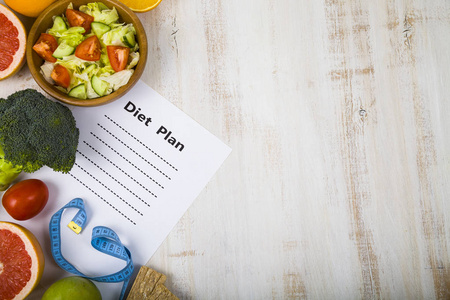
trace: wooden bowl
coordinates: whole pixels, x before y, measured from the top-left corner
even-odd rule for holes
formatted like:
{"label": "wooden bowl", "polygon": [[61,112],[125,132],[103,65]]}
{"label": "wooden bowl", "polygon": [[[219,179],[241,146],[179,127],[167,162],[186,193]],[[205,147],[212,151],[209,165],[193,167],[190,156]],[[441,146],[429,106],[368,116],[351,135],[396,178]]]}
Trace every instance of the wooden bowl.
{"label": "wooden bowl", "polygon": [[[120,2],[115,0],[57,0],[41,13],[34,23],[28,35],[26,54],[27,63],[30,71],[33,77],[41,88],[51,96],[64,103],[77,106],[99,106],[113,101],[119,98],[129,91],[137,82],[141,76],[145,68],[148,48],[146,34],[141,22],[134,12],[133,12],[126,6]],[[84,100],[71,97],[57,89],[54,85],[46,81],[40,72],[40,68],[44,61],[32,48],[41,34],[53,26],[53,16],[60,15],[64,13],[67,7],[72,2],[75,9],[82,5],[92,2],[102,2],[110,8],[115,7],[120,17],[119,22],[132,23],[136,30],[136,38],[139,45],[140,58],[135,70],[128,83],[109,95],[93,99]]]}

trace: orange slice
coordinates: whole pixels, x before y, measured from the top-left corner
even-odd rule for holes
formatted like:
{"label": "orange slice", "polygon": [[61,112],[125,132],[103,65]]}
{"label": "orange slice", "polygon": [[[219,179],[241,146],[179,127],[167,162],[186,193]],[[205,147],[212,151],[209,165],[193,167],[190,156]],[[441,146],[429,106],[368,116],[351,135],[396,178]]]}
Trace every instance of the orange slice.
{"label": "orange slice", "polygon": [[21,69],[24,63],[26,44],[26,33],[22,23],[13,12],[0,3],[0,80],[7,78],[11,76]]}
{"label": "orange slice", "polygon": [[39,16],[40,13],[52,3],[56,0],[38,0],[40,1],[32,0],[4,0],[4,1],[10,8],[19,13],[26,16],[35,18]]}
{"label": "orange slice", "polygon": [[40,244],[33,234],[25,228],[17,224],[0,221],[0,299],[5,300],[13,300],[23,299],[35,288],[41,279],[45,264],[44,257]]}
{"label": "orange slice", "polygon": [[146,12],[153,9],[157,7],[161,1],[162,0],[119,0],[127,6],[133,11],[138,12]]}

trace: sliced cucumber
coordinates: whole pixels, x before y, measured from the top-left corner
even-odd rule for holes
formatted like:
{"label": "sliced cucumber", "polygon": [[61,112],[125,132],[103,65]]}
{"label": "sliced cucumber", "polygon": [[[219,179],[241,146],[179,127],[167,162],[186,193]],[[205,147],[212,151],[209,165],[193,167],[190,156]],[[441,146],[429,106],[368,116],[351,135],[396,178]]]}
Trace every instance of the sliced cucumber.
{"label": "sliced cucumber", "polygon": [[85,73],[89,75],[92,71],[96,69],[98,67],[94,64],[89,65],[86,69],[85,69],[81,72],[84,73]]}
{"label": "sliced cucumber", "polygon": [[63,43],[60,44],[53,53],[53,57],[60,59],[61,59],[66,56],[68,56],[74,53],[75,49],[75,48],[63,42]]}
{"label": "sliced cucumber", "polygon": [[69,91],[68,95],[79,99],[86,99],[87,97],[86,87],[84,83],[83,83],[74,87]]}
{"label": "sliced cucumber", "polygon": [[94,75],[91,80],[91,83],[92,87],[96,93],[100,96],[104,96],[106,93],[109,87],[109,84],[106,82],[100,79],[98,76]]}
{"label": "sliced cucumber", "polygon": [[134,48],[136,44],[135,35],[134,33],[130,32],[127,33],[127,34],[122,37],[122,41],[126,46],[130,48]]}
{"label": "sliced cucumber", "polygon": [[59,32],[60,33],[65,31],[68,30],[68,27],[64,20],[61,16],[56,16],[53,21],[53,26],[51,29],[51,31],[55,32]]}
{"label": "sliced cucumber", "polygon": [[111,30],[111,27],[105,24],[98,22],[92,22],[91,25],[91,29],[94,34],[100,39],[105,33]]}

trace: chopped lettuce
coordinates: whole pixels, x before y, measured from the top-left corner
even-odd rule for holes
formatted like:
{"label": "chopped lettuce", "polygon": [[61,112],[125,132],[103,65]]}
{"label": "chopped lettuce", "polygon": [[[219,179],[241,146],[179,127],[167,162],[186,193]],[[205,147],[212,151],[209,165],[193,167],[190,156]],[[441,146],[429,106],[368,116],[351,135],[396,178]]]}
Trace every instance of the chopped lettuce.
{"label": "chopped lettuce", "polygon": [[46,80],[47,81],[51,83],[53,83],[53,79],[51,78],[51,74],[53,70],[54,66],[54,63],[49,62],[45,61],[43,65],[41,65],[41,73]]}
{"label": "chopped lettuce", "polygon": [[89,3],[85,5],[80,6],[79,10],[94,17],[94,21],[97,22],[103,23],[107,25],[117,22],[119,18],[117,11],[114,6],[112,9],[105,8],[104,4],[99,2],[92,2],[94,3]]}
{"label": "chopped lettuce", "polygon": [[128,83],[129,80],[134,72],[134,70],[132,69],[127,69],[117,72],[112,75],[108,76],[100,76],[99,78],[104,81],[110,84],[111,85],[113,90],[116,90]]}
{"label": "chopped lettuce", "polygon": [[84,40],[85,36],[83,35],[85,31],[86,30],[82,27],[71,27],[67,30],[62,32],[57,32],[49,30],[48,34],[51,34],[57,38],[58,38],[58,44],[64,43],[63,42],[72,47],[76,47],[77,46]]}
{"label": "chopped lettuce", "polygon": [[[107,45],[121,46],[125,47],[127,46],[123,41],[123,37],[130,33],[135,34],[136,34],[136,31],[133,25],[134,24],[112,24],[111,26],[111,30],[107,32],[102,36],[101,40],[104,45],[109,46]],[[138,45],[137,42],[133,49],[129,49],[132,51],[137,51],[138,49]]]}
{"label": "chopped lettuce", "polygon": [[90,63],[90,62],[83,60],[79,58],[74,55],[70,55],[65,57],[61,59],[58,59],[57,62],[65,67],[69,70],[75,73],[81,73]]}
{"label": "chopped lettuce", "polygon": [[130,69],[134,68],[137,64],[139,60],[140,57],[139,52],[132,52],[129,54],[129,58],[128,63],[126,67],[126,69]]}

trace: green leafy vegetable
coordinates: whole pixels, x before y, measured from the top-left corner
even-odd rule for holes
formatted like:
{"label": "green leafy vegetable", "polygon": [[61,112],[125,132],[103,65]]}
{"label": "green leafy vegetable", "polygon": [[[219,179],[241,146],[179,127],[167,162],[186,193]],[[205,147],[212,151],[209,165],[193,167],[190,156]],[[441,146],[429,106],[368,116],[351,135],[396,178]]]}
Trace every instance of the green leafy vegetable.
{"label": "green leafy vegetable", "polygon": [[102,80],[108,83],[112,86],[114,90],[116,90],[127,83],[131,77],[135,70],[131,69],[126,69],[121,71],[120,71],[109,76],[104,76],[98,77]]}
{"label": "green leafy vegetable", "polygon": [[74,165],[79,136],[79,131],[72,113],[66,106],[48,99],[40,93],[33,89],[27,89],[12,94],[6,99],[0,99],[0,190],[5,190],[20,172],[34,172],[45,166],[64,173],[69,172]]}
{"label": "green leafy vegetable", "polygon": [[[128,47],[128,45],[124,43],[123,37],[129,34],[135,35],[136,31],[133,25],[134,24],[112,24],[111,26],[111,30],[103,34],[102,38],[101,39],[102,43],[107,46],[109,45],[120,46]],[[135,51],[139,50],[138,49],[138,44],[137,44],[130,50]]]}
{"label": "green leafy vegetable", "polygon": [[137,64],[139,60],[140,56],[139,52],[132,52],[129,54],[129,58],[128,65],[127,64],[126,69],[130,69],[134,68]]}
{"label": "green leafy vegetable", "polygon": [[108,25],[112,23],[117,22],[119,18],[117,11],[114,6],[112,9],[108,9],[103,3],[96,2],[92,2],[94,3],[89,3],[85,5],[80,6],[79,10],[85,13],[94,17],[95,22],[99,22]]}
{"label": "green leafy vegetable", "polygon": [[49,30],[48,33],[54,35],[57,39],[58,37],[58,44],[65,43],[71,47],[75,47],[79,45],[84,39],[85,38],[83,34],[84,34],[85,30],[83,27],[70,27],[70,28],[66,30],[61,32]]}

